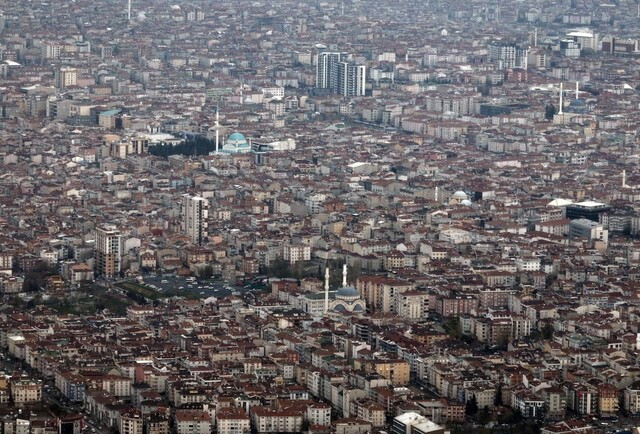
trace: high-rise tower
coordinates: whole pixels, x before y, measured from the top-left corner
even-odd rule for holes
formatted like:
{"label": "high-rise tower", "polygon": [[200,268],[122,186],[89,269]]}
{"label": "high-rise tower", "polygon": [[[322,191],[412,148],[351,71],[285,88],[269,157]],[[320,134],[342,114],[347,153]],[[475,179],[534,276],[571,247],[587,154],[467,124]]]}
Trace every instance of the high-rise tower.
{"label": "high-rise tower", "polygon": [[208,214],[209,204],[208,200],[201,197],[188,194],[182,195],[181,212],[181,229],[183,233],[189,237],[192,243],[200,245],[207,241],[208,235]]}
{"label": "high-rise tower", "polygon": [[95,248],[95,268],[96,274],[109,278],[115,277],[121,272],[121,258],[122,254],[121,239],[121,233],[114,225],[106,225],[96,229]]}
{"label": "high-rise tower", "polygon": [[317,55],[316,64],[316,87],[318,88],[335,90],[337,87],[337,80],[338,70],[340,62],[346,61],[347,57],[347,53],[337,52],[322,52]]}
{"label": "high-rise tower", "polygon": [[337,93],[343,96],[364,96],[366,88],[366,67],[363,65],[359,65],[348,62],[340,62],[338,68],[336,93]]}

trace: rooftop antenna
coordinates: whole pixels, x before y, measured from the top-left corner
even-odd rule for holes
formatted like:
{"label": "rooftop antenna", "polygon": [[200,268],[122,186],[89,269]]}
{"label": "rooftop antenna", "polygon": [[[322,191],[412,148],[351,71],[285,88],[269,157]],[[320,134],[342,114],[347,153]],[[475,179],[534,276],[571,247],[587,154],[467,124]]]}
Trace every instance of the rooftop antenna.
{"label": "rooftop antenna", "polygon": [[329,305],[329,277],[330,279],[329,267],[325,267],[325,292],[324,309],[325,315],[328,311]]}
{"label": "rooftop antenna", "polygon": [[563,114],[563,83],[560,83],[560,92],[559,105],[559,109],[558,114]]}
{"label": "rooftop antenna", "polygon": [[131,0],[128,0],[127,17],[127,19],[130,23],[131,19]]}

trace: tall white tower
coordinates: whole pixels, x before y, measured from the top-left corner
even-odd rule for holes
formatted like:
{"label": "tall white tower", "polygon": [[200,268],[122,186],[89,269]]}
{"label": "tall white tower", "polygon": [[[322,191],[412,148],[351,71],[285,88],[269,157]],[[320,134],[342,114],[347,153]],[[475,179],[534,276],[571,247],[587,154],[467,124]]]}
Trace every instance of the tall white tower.
{"label": "tall white tower", "polygon": [[559,105],[559,109],[558,114],[563,114],[563,83],[560,83],[560,92]]}
{"label": "tall white tower", "polygon": [[216,109],[216,116],[215,135],[215,153],[218,154],[219,150],[219,106],[217,106]]}
{"label": "tall white tower", "polygon": [[330,276],[329,269],[327,266],[325,269],[325,294],[324,307],[324,311],[325,315],[328,311],[329,307],[329,282]]}
{"label": "tall white tower", "polygon": [[131,21],[131,0],[128,0],[127,15],[127,20],[130,21]]}
{"label": "tall white tower", "polygon": [[343,266],[343,277],[342,286],[345,287],[347,286],[347,267],[346,262]]}

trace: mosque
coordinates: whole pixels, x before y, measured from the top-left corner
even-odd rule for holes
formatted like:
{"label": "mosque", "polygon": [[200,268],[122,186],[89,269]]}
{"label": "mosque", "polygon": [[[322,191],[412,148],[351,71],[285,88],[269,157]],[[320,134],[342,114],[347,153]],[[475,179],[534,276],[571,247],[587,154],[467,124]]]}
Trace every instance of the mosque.
{"label": "mosque", "polygon": [[353,314],[362,314],[366,312],[366,305],[365,301],[361,299],[360,295],[356,288],[347,284],[347,266],[343,266],[343,276],[342,287],[334,291],[330,291],[329,278],[329,269],[327,268],[325,272],[325,283],[324,292],[308,293],[303,295],[301,301],[301,306],[303,310],[312,315],[317,316],[336,314],[336,315],[348,313]]}
{"label": "mosque", "polygon": [[366,309],[366,304],[360,297],[359,293],[355,287],[347,285],[347,265],[345,264],[343,268],[343,278],[342,287],[335,292],[334,299],[330,302],[328,302],[329,290],[329,276],[328,269],[326,270],[325,279],[325,312],[336,312],[341,313],[345,312],[354,313],[364,313]]}
{"label": "mosque", "polygon": [[468,206],[472,204],[467,194],[460,190],[454,193],[449,199],[449,205],[463,205]]}
{"label": "mosque", "polygon": [[247,140],[243,134],[238,132],[233,132],[227,139],[223,145],[220,151],[221,153],[226,154],[249,153],[251,150],[251,144]]}

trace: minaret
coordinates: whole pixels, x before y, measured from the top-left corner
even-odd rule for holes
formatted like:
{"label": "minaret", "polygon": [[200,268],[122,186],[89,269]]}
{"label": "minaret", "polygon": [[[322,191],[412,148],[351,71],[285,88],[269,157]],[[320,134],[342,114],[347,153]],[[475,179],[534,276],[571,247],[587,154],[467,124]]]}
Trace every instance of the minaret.
{"label": "minaret", "polygon": [[343,277],[342,286],[345,287],[347,286],[347,267],[346,262],[343,266]]}
{"label": "minaret", "polygon": [[575,94],[575,98],[576,100],[579,99],[579,81],[576,81]]}
{"label": "minaret", "polygon": [[128,0],[127,15],[127,19],[130,23],[131,19],[131,0]]}
{"label": "minaret", "polygon": [[560,83],[560,94],[559,105],[559,109],[558,114],[563,114],[563,83]]}
{"label": "minaret", "polygon": [[437,185],[435,188],[435,202],[438,202],[438,198],[439,188]]}
{"label": "minaret", "polygon": [[536,26],[534,29],[534,47],[538,47],[537,46],[538,30]]}
{"label": "minaret", "polygon": [[216,111],[216,116],[215,135],[215,153],[218,154],[219,150],[219,107],[217,104]]}
{"label": "minaret", "polygon": [[329,307],[329,278],[330,278],[329,274],[329,269],[327,266],[325,269],[325,296],[324,307],[324,311],[325,315],[328,311]]}

